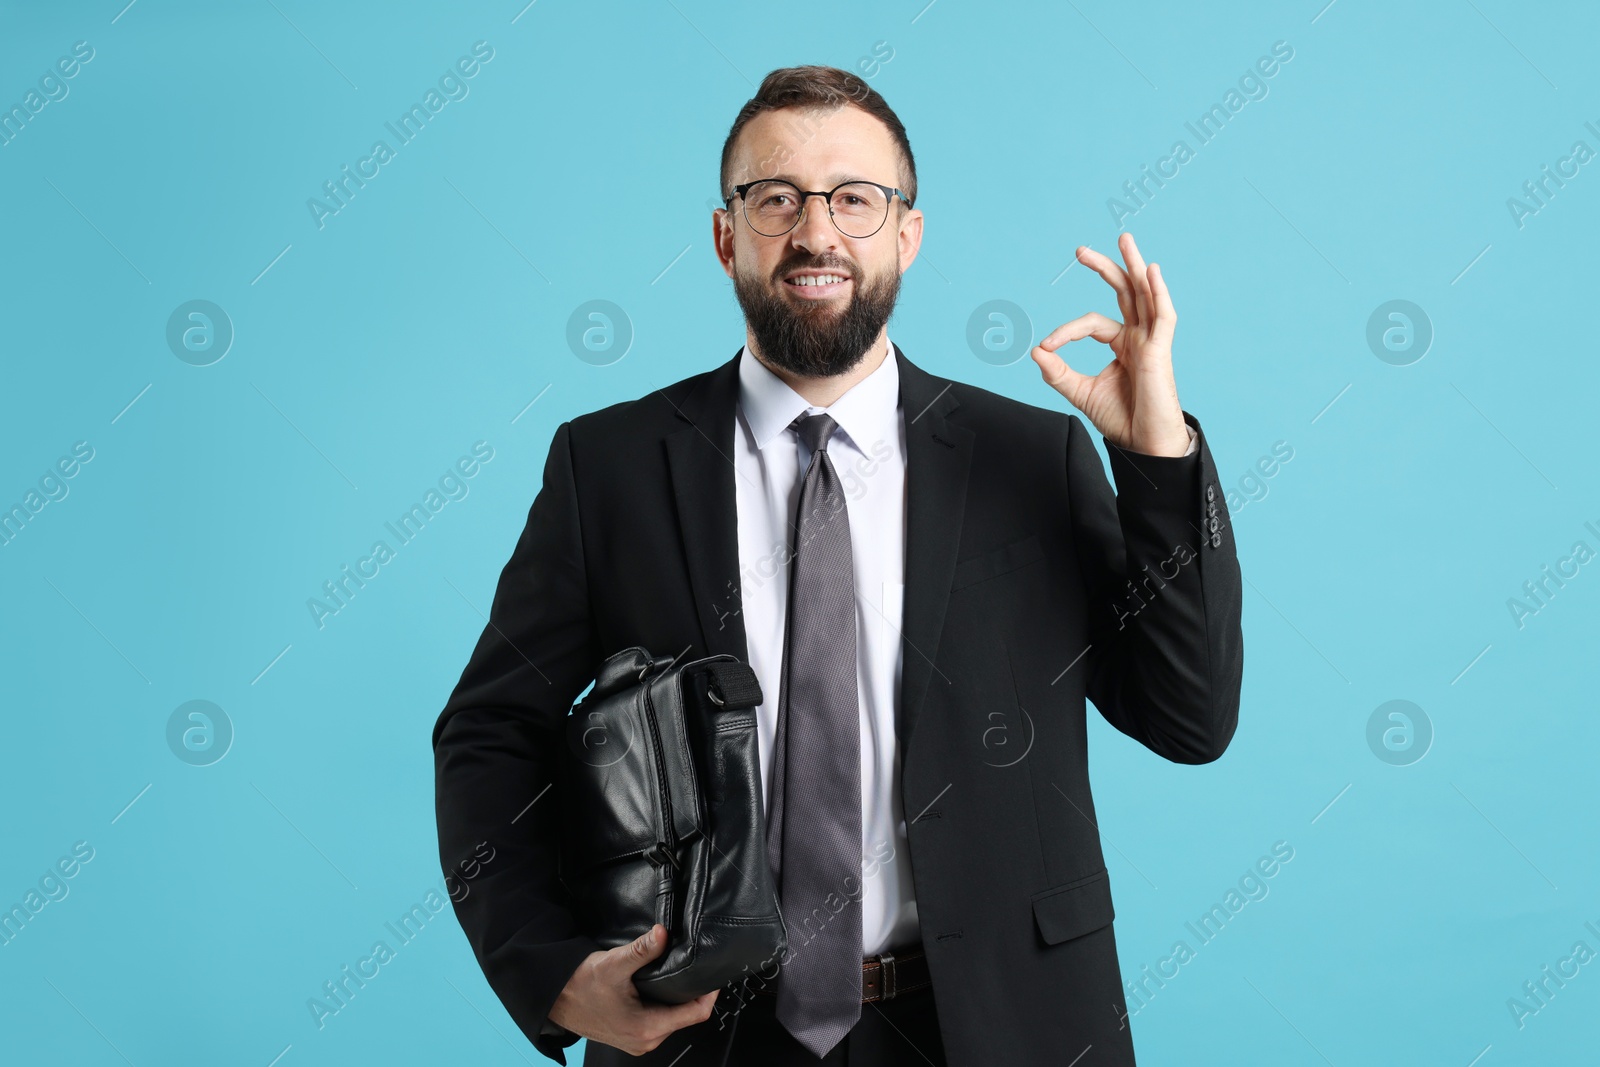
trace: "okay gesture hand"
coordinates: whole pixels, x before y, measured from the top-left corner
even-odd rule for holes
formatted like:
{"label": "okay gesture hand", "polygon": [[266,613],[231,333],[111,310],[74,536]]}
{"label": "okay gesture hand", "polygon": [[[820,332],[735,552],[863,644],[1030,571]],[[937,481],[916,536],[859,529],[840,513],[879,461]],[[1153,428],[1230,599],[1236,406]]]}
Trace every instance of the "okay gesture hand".
{"label": "okay gesture hand", "polygon": [[[1092,312],[1057,327],[1030,352],[1045,381],[1082,412],[1109,442],[1129,451],[1157,456],[1180,457],[1188,450],[1189,434],[1177,396],[1171,351],[1177,316],[1158,264],[1145,264],[1130,233],[1124,232],[1118,240],[1127,271],[1106,256],[1080,245],[1076,251],[1078,259],[1097,272],[1116,291],[1123,323]],[[1072,370],[1056,353],[1062,345],[1089,336],[1111,347],[1115,358],[1094,377]]]}

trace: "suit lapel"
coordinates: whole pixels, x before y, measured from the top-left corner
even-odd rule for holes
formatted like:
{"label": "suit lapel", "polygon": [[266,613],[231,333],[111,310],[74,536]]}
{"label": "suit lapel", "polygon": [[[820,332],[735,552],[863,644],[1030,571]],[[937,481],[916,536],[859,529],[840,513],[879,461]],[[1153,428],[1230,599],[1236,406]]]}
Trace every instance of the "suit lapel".
{"label": "suit lapel", "polygon": [[[906,429],[907,497],[904,601],[902,609],[902,670],[900,703],[896,710],[896,734],[905,745],[932,680],[947,683],[934,673],[933,660],[943,626],[960,537],[973,439],[973,432],[946,420],[959,403],[949,385],[912,364],[895,345],[902,413]],[[733,443],[738,392],[738,355],[705,376],[677,406],[677,415],[685,424],[664,438],[687,564],[704,646],[710,654],[730,654],[748,662],[747,642],[741,607]]]}
{"label": "suit lapel", "polygon": [[704,646],[710,654],[731,654],[748,663],[747,642],[741,607],[733,441],[738,390],[738,355],[705,376],[677,407],[678,418],[687,423],[664,438],[677,508],[677,517]]}
{"label": "suit lapel", "polygon": [[942,675],[935,675],[933,663],[943,626],[960,538],[969,471],[972,458],[973,432],[947,421],[946,415],[960,405],[949,382],[936,378],[909,361],[896,345],[902,412],[906,430],[907,497],[904,601],[902,611],[902,668],[900,705],[897,709],[896,732],[904,753],[930,684],[949,684]]}

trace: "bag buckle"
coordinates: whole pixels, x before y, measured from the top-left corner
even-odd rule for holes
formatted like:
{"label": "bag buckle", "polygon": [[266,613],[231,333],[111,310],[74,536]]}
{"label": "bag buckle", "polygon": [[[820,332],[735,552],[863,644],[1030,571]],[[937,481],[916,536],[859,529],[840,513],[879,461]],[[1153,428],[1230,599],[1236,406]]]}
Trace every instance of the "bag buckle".
{"label": "bag buckle", "polygon": [[644,853],[646,859],[650,861],[654,867],[660,868],[669,864],[675,869],[679,867],[679,862],[665,842],[658,842]]}

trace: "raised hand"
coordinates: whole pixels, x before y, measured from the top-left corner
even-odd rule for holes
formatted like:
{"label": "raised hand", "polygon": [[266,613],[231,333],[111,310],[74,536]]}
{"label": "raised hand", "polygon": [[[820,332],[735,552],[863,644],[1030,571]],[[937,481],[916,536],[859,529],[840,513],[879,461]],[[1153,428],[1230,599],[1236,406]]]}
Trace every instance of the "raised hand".
{"label": "raised hand", "polygon": [[[1119,323],[1093,311],[1056,328],[1030,352],[1045,381],[1083,413],[1107,440],[1121,448],[1148,455],[1178,457],[1186,452],[1190,441],[1176,390],[1171,351],[1177,316],[1158,264],[1145,265],[1130,232],[1118,238],[1127,271],[1107,257],[1082,245],[1075,251],[1079,260],[1097,272],[1116,292],[1123,320]],[[1062,345],[1089,336],[1111,347],[1115,358],[1094,376],[1085,375],[1068,366],[1056,352]]]}

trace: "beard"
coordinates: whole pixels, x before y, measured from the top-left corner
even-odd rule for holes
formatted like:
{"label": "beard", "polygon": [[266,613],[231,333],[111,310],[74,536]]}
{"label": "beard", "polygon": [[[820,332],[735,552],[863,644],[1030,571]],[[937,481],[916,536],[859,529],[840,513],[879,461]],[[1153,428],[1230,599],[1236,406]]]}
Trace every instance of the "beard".
{"label": "beard", "polygon": [[850,301],[842,310],[835,301],[805,301],[776,291],[755,278],[736,270],[734,278],[735,293],[760,354],[774,365],[802,377],[831,377],[847,372],[860,362],[885,326],[896,304],[901,274],[895,269],[863,282],[862,273],[838,257],[800,257],[782,264],[774,273],[777,286],[786,286],[781,276],[796,269],[823,269],[851,278]]}

